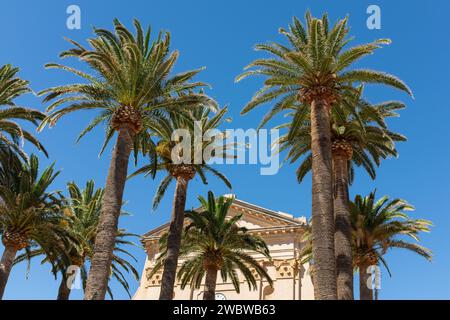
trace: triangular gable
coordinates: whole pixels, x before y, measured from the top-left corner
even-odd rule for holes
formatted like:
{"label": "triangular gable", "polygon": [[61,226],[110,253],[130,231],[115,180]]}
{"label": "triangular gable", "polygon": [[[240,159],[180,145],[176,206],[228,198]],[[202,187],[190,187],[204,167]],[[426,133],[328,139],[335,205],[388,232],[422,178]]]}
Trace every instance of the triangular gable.
{"label": "triangular gable", "polygon": [[[238,214],[242,214],[242,225],[251,230],[265,229],[289,227],[298,227],[306,225],[306,221],[305,217],[296,218],[289,214],[278,212],[261,207],[235,198],[228,214],[228,215],[233,216]],[[142,241],[158,239],[163,234],[167,231],[170,223],[166,223],[150,231],[144,235]]]}
{"label": "triangular gable", "polygon": [[243,214],[242,220],[247,223],[246,227],[249,229],[268,228],[275,227],[280,227],[297,226],[302,225],[306,223],[306,219],[304,217],[296,218],[291,215],[286,213],[278,212],[261,207],[238,199],[235,199],[230,209],[229,215]]}

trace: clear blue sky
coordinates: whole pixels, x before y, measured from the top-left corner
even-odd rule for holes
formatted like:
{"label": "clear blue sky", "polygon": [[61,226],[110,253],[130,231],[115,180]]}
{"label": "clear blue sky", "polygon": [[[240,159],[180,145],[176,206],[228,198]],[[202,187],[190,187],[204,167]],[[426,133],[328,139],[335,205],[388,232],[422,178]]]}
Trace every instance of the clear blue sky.
{"label": "clear blue sky", "polygon": [[[387,37],[393,40],[393,44],[362,61],[362,65],[396,74],[407,82],[414,92],[415,100],[390,89],[367,88],[367,97],[374,102],[400,98],[409,106],[400,117],[391,121],[392,128],[406,135],[410,141],[399,146],[400,158],[383,162],[377,180],[372,182],[364,172],[359,171],[350,192],[366,194],[376,187],[379,195],[387,194],[406,199],[417,207],[412,216],[430,219],[434,224],[432,233],[422,236],[422,244],[434,250],[434,261],[430,263],[415,255],[398,250],[386,256],[394,277],[383,276],[381,299],[450,299],[450,281],[448,273],[450,266],[449,236],[450,226],[450,154],[448,122],[450,111],[448,104],[450,65],[447,60],[450,55],[449,27],[450,5],[449,1],[328,1],[232,1],[210,1],[204,0],[182,1],[33,1],[23,2],[2,0],[1,4],[0,21],[2,44],[0,64],[11,63],[21,67],[21,76],[30,81],[35,92],[54,85],[67,83],[75,79],[64,72],[43,70],[44,63],[58,61],[57,54],[69,46],[62,37],[69,37],[81,42],[92,35],[92,26],[111,28],[115,16],[130,27],[134,16],[144,25],[152,24],[153,30],[169,30],[172,34],[172,48],[181,51],[176,70],[183,70],[206,66],[199,79],[211,83],[214,88],[208,92],[221,103],[229,105],[233,122],[227,127],[254,128],[269,106],[264,107],[244,117],[239,116],[240,110],[262,83],[254,78],[235,85],[234,78],[247,63],[260,56],[252,48],[259,42],[285,40],[278,33],[278,28],[286,26],[294,15],[302,17],[309,7],[315,16],[327,11],[332,21],[349,14],[352,34],[357,44]],[[66,182],[74,180],[80,185],[92,177],[99,186],[104,184],[110,158],[108,152],[98,159],[98,153],[103,137],[103,129],[98,129],[76,145],[75,138],[91,117],[92,113],[79,113],[62,120],[53,128],[38,135],[50,153],[50,160],[40,157],[45,165],[55,160],[62,173],[53,185],[53,189],[65,189]],[[241,199],[272,209],[309,217],[311,202],[310,179],[298,186],[295,177],[295,166],[284,165],[276,176],[260,176],[258,165],[220,167],[233,182],[233,192]],[[128,201],[126,208],[134,216],[122,218],[120,225],[140,235],[169,220],[173,189],[169,190],[156,213],[151,211],[151,201],[158,182],[138,177],[127,184],[124,198]],[[46,265],[40,265],[36,259],[26,280],[26,264],[16,266],[13,270],[5,294],[5,299],[55,299],[58,286]],[[366,26],[366,8],[371,4],[380,5],[382,12],[382,30],[369,30]],[[71,3],[81,6],[82,30],[67,30],[66,25],[66,9]],[[196,179],[189,188],[188,208],[197,204],[196,196],[209,190]],[[28,94],[19,101],[22,105],[43,109],[40,99]],[[225,186],[212,178],[208,187],[218,193],[229,193]],[[138,259],[137,269],[141,272],[145,259],[145,252],[138,248],[133,251]],[[116,298],[128,298],[120,286],[112,283]],[[81,290],[75,290],[71,298],[82,298]],[[130,277],[132,292],[139,285]]]}

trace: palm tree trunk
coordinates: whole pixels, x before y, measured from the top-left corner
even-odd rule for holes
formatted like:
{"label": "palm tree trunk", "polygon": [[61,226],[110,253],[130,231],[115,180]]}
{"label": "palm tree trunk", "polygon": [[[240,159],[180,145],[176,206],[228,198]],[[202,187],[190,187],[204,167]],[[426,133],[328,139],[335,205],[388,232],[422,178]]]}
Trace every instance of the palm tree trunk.
{"label": "palm tree trunk", "polygon": [[217,280],[217,276],[218,270],[214,268],[209,268],[206,270],[205,283],[205,288],[203,298],[203,300],[215,300],[215,293]]}
{"label": "palm tree trunk", "polygon": [[311,104],[311,139],[312,161],[312,239],[316,284],[314,288],[315,298],[319,300],[337,300],[336,275],[336,269],[334,247],[334,226],[333,203],[332,180],[332,164],[330,122],[330,108],[327,102],[324,100],[315,99]]}
{"label": "palm tree trunk", "polygon": [[10,273],[17,251],[17,249],[12,246],[6,246],[2,255],[2,257],[0,263],[0,301],[3,297],[4,291],[7,284]]}
{"label": "palm tree trunk", "polygon": [[87,281],[84,300],[102,300],[105,298],[111,266],[119,218],[121,210],[123,193],[126,181],[129,158],[133,142],[132,138],[131,131],[128,127],[123,126],[118,129],[118,137],[113,152],[102,202],[102,209],[98,225],[94,248],[94,252]]}
{"label": "palm tree trunk", "polygon": [[373,294],[372,290],[368,285],[369,279],[371,278],[371,274],[367,272],[367,270],[370,265],[365,263],[359,266],[359,284],[360,296],[360,300],[373,300]]}
{"label": "palm tree trunk", "polygon": [[353,287],[353,267],[352,262],[351,227],[349,205],[348,178],[348,158],[346,154],[340,150],[336,150],[333,154],[334,188],[334,201],[335,227],[335,251],[336,261],[337,283],[337,298],[340,300],[354,300]]}
{"label": "palm tree trunk", "polygon": [[69,300],[70,292],[71,294],[71,289],[68,288],[67,283],[67,279],[64,277],[62,277],[58,292],[57,300]]}
{"label": "palm tree trunk", "polygon": [[179,253],[184,219],[184,215],[188,183],[189,180],[182,176],[177,176],[176,181],[176,186],[174,196],[172,214],[168,235],[167,246],[167,256],[164,264],[164,268],[161,283],[161,290],[159,298],[161,300],[172,300],[173,298],[175,280],[178,262]]}

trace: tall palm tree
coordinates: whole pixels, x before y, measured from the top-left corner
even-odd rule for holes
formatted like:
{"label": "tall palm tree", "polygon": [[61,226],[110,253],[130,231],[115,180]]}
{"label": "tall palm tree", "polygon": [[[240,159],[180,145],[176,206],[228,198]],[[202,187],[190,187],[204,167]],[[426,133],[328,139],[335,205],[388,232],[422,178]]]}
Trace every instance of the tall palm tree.
{"label": "tall palm tree", "polygon": [[153,114],[149,111],[163,108],[176,109],[209,100],[208,96],[197,94],[180,94],[205,84],[198,82],[189,82],[200,70],[189,71],[170,76],[171,71],[178,57],[178,51],[170,52],[170,33],[160,33],[156,40],[150,42],[150,29],[144,32],[139,22],[134,19],[135,36],[116,19],[114,23],[114,33],[104,29],[94,29],[96,37],[88,40],[91,48],[87,48],[72,40],[68,40],[75,47],[60,54],[61,58],[74,57],[86,63],[94,73],[89,74],[70,67],[54,63],[46,64],[47,68],[55,68],[68,71],[82,78],[85,82],[53,87],[40,92],[46,102],[54,101],[47,108],[48,116],[42,121],[39,130],[48,124],[53,126],[61,117],[79,110],[97,109],[99,113],[79,136],[80,138],[100,124],[105,123],[107,126],[105,143],[102,151],[117,131],[117,139],[114,147],[106,184],[94,253],[87,283],[85,299],[104,299],[107,288],[123,194],[131,150],[137,158],[138,150],[145,154],[151,153],[152,148],[148,124],[148,115]]}
{"label": "tall palm tree", "polygon": [[[348,188],[354,176],[354,166],[363,166],[373,180],[376,175],[375,167],[380,165],[381,160],[391,156],[396,156],[395,141],[406,141],[405,137],[397,133],[393,133],[387,129],[385,118],[398,116],[396,110],[404,108],[403,103],[392,101],[373,105],[361,98],[362,88],[354,95],[350,95],[343,98],[340,103],[333,106],[331,114],[331,135],[332,151],[333,185],[334,195],[333,203],[335,219],[335,246],[338,298],[343,299],[353,299],[352,233],[349,208],[349,195]],[[289,127],[289,133],[280,138],[281,150],[289,149],[288,157],[293,162],[304,157],[297,171],[297,178],[300,183],[311,169],[312,156],[311,151],[310,122],[305,120],[301,127],[291,127],[291,122],[279,127]],[[350,105],[350,108],[344,108],[342,104]]]}
{"label": "tall palm tree", "polygon": [[[156,192],[153,202],[153,208],[156,209],[165,192],[172,181],[176,181],[167,245],[167,256],[165,260],[160,296],[160,300],[168,300],[172,299],[181,240],[188,184],[198,174],[204,184],[207,184],[206,173],[210,173],[219,178],[231,189],[231,184],[225,176],[208,164],[215,157],[227,157],[227,151],[232,146],[228,145],[221,146],[220,155],[213,152],[209,155],[205,152],[212,147],[224,136],[220,133],[213,133],[209,141],[197,142],[196,131],[206,133],[210,130],[217,129],[222,122],[227,111],[226,106],[210,118],[211,106],[201,104],[186,112],[169,112],[168,116],[160,114],[160,119],[155,119],[154,130],[159,139],[156,149],[158,156],[156,163],[151,163],[137,170],[130,177],[140,174],[152,175],[161,170],[167,172],[166,176],[161,182]],[[191,137],[188,146],[188,151],[179,148],[184,138],[180,136],[175,142],[173,138],[173,133],[183,129]],[[189,152],[190,159],[185,158]]]}
{"label": "tall palm tree", "polygon": [[7,64],[0,67],[0,148],[10,148],[24,158],[26,157],[21,147],[21,140],[23,139],[33,144],[39,150],[48,156],[46,150],[34,135],[20,126],[15,120],[24,120],[38,126],[38,120],[42,120],[45,116],[42,112],[34,109],[16,105],[14,99],[32,91],[29,87],[29,82],[18,77],[19,68]]}
{"label": "tall palm tree", "polygon": [[[101,213],[102,199],[104,192],[102,188],[95,188],[95,184],[93,180],[87,181],[84,189],[82,189],[74,182],[67,183],[67,188],[69,193],[69,197],[65,199],[66,203],[63,211],[66,219],[63,222],[64,226],[72,235],[75,241],[71,241],[71,246],[65,249],[63,253],[55,252],[53,256],[45,256],[41,263],[54,259],[58,261],[51,263],[57,267],[53,269],[55,274],[59,272],[61,275],[61,280],[58,292],[57,300],[68,300],[72,289],[67,285],[68,277],[72,274],[67,274],[69,266],[76,266],[80,269],[80,274],[83,286],[85,288],[88,273],[86,269],[86,265],[92,258],[94,250],[94,245],[99,219]],[[124,275],[123,271],[131,273],[137,281],[139,276],[137,271],[129,260],[137,261],[135,257],[127,250],[123,246],[135,244],[127,239],[131,236],[135,237],[138,235],[130,234],[123,229],[119,229],[117,234],[110,274],[110,278],[116,279],[122,286],[130,297],[129,286],[128,282]],[[37,256],[46,254],[41,248],[24,253],[16,258],[15,263],[30,259]],[[111,298],[113,298],[112,289],[108,286],[107,292]],[[64,259],[67,255],[68,260]],[[127,214],[125,211],[121,214]]]}
{"label": "tall palm tree", "polygon": [[[227,219],[227,214],[234,199],[221,196],[216,199],[214,195],[210,190],[207,199],[199,197],[201,208],[194,211],[186,211],[186,217],[189,222],[184,232],[181,245],[180,256],[184,260],[177,276],[181,283],[181,289],[185,288],[187,284],[198,289],[201,285],[203,279],[205,279],[205,288],[203,296],[203,300],[214,300],[218,273],[219,272],[224,283],[229,277],[238,293],[240,292],[240,284],[236,270],[240,271],[246,279],[250,289],[257,290],[257,284],[255,273],[260,277],[266,279],[272,286],[272,280],[263,267],[249,254],[258,253],[270,259],[270,253],[263,239],[248,233],[247,228],[238,226],[243,215],[237,215]],[[167,233],[160,239],[160,253],[150,276],[162,268],[167,257]]]}
{"label": "tall palm tree", "polygon": [[358,194],[350,205],[351,213],[353,234],[354,258],[354,266],[359,269],[360,300],[373,300],[372,290],[367,285],[369,277],[368,267],[381,264],[387,265],[382,256],[390,249],[397,248],[401,248],[409,250],[418,254],[431,261],[432,254],[430,250],[416,243],[407,241],[402,236],[406,236],[410,237],[416,241],[419,241],[418,234],[421,232],[429,232],[431,224],[428,220],[411,218],[404,212],[413,210],[414,208],[404,200],[398,198],[390,200],[387,195],[375,201],[375,191],[364,197]]}
{"label": "tall palm tree", "polygon": [[348,34],[347,18],[342,19],[330,28],[326,14],[321,19],[313,18],[308,11],[306,17],[306,27],[295,17],[288,30],[280,29],[289,42],[289,46],[275,43],[257,45],[255,49],[264,51],[270,54],[269,58],[258,59],[248,65],[246,69],[253,68],[238,76],[237,81],[252,75],[262,75],[266,77],[263,88],[256,93],[252,99],[243,109],[241,113],[245,114],[257,106],[275,100],[279,100],[264,119],[263,123],[286,108],[298,105],[305,105],[310,108],[297,108],[293,120],[292,127],[300,126],[309,114],[311,123],[312,177],[312,238],[317,280],[314,290],[316,299],[337,299],[337,293],[334,239],[333,190],[330,113],[331,107],[341,99],[345,92],[352,91],[351,83],[379,83],[397,88],[411,94],[410,89],[399,79],[386,73],[364,69],[351,70],[352,65],[361,58],[372,53],[383,44],[388,44],[389,40],[383,39],[345,49],[350,40]]}
{"label": "tall palm tree", "polygon": [[[63,217],[61,213],[61,197],[58,192],[50,192],[47,190],[60,171],[55,171],[53,163],[39,174],[39,162],[37,156],[31,155],[28,161],[20,166],[16,165],[8,167],[4,170],[5,166],[13,163],[0,156],[0,165],[3,169],[1,173],[8,172],[0,177],[0,196],[1,200],[0,207],[0,232],[4,249],[0,264],[0,299],[2,298],[14,260],[18,251],[37,245],[50,255],[52,248],[51,244],[61,243],[66,247],[70,237],[61,224]],[[12,152],[10,156],[16,156]]]}

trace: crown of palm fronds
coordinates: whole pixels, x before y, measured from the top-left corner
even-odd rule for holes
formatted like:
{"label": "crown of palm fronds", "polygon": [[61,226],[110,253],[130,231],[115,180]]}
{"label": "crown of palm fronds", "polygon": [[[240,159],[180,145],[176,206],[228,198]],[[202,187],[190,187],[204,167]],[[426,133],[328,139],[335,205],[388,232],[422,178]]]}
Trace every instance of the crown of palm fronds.
{"label": "crown of palm fronds", "polygon": [[106,138],[102,151],[115,133],[115,127],[110,125],[115,114],[123,107],[130,107],[142,118],[142,129],[134,135],[134,150],[139,149],[143,152],[151,151],[149,127],[148,116],[153,115],[149,111],[162,108],[169,109],[178,109],[182,107],[187,107],[200,102],[211,103],[210,99],[204,94],[193,94],[192,90],[207,85],[201,82],[191,82],[192,78],[203,69],[199,69],[170,75],[178,57],[178,51],[170,52],[170,34],[161,32],[152,42],[150,28],[144,31],[138,20],[133,20],[136,31],[134,35],[115,18],[114,23],[114,32],[103,29],[93,29],[96,37],[88,40],[90,49],[72,40],[67,40],[75,47],[59,54],[61,58],[74,57],[86,63],[93,70],[91,74],[63,65],[55,63],[49,63],[45,67],[61,69],[72,73],[82,78],[84,82],[58,86],[43,90],[39,94],[45,96],[44,102],[52,102],[47,108],[48,115],[39,126],[40,130],[48,124],[52,126],[62,117],[70,113],[80,110],[96,109],[100,112],[79,135],[78,140],[95,127],[103,123],[107,124]]}
{"label": "crown of palm fronds", "polygon": [[0,209],[0,232],[3,236],[13,234],[19,235],[25,242],[25,251],[30,251],[32,247],[38,247],[44,252],[50,255],[58,248],[67,248],[73,239],[61,224],[64,219],[62,213],[63,201],[60,192],[51,192],[47,190],[60,172],[54,170],[54,163],[39,173],[39,160],[34,154],[24,163],[13,153],[9,153],[10,158],[0,157],[0,195],[1,200]]}
{"label": "crown of palm fronds", "polygon": [[[49,193],[48,189],[60,172],[54,170],[54,163],[49,166],[39,173],[39,161],[37,157],[32,154],[29,159],[23,162],[13,153],[10,152],[4,156],[0,157],[0,165],[1,169],[0,180],[0,196],[3,200],[3,205],[17,206],[25,210],[30,208],[41,209],[52,211],[59,211],[61,207],[62,203],[61,195],[59,191]],[[20,202],[20,207],[16,204]]]}
{"label": "crown of palm fronds", "polygon": [[[169,112],[165,114],[160,113],[152,118],[154,122],[153,127],[156,135],[159,140],[155,148],[157,156],[156,158],[151,158],[150,164],[143,166],[130,175],[130,178],[140,174],[155,176],[157,171],[167,171],[167,175],[163,179],[159,185],[153,201],[153,208],[156,209],[170,184],[174,180],[174,176],[170,173],[170,169],[177,165],[171,157],[177,150],[181,150],[177,155],[183,159],[182,149],[176,149],[180,141],[173,141],[173,133],[177,130],[186,130],[190,137],[191,163],[188,164],[199,176],[204,184],[208,183],[205,173],[209,173],[217,177],[225,183],[231,189],[231,184],[225,176],[209,164],[211,159],[203,158],[206,154],[205,150],[210,149],[216,151],[216,146],[220,146],[220,154],[216,154],[212,151],[212,158],[225,157],[233,157],[228,152],[234,149],[235,143],[227,144],[221,144],[225,137],[223,133],[215,131],[224,120],[227,111],[227,107],[221,108],[218,112],[211,116],[211,107],[201,104],[196,107],[182,112]],[[194,138],[197,132],[202,132],[204,135],[209,129],[212,134],[207,141],[201,141],[201,145]],[[201,161],[194,162],[198,157]],[[203,135],[199,138],[203,140]]]}
{"label": "crown of palm fronds", "polygon": [[[376,192],[372,191],[368,196],[364,197],[357,195],[354,201],[350,203],[351,218],[353,233],[353,241],[355,256],[355,260],[362,262],[368,258],[369,254],[373,260],[383,256],[389,249],[396,248],[403,248],[409,250],[418,254],[429,260],[433,257],[430,250],[416,243],[410,242],[400,237],[406,236],[411,238],[416,241],[419,241],[418,233],[423,232],[429,232],[432,224],[430,221],[423,219],[412,219],[405,212],[414,210],[414,207],[409,204],[404,200],[398,198],[390,200],[387,195],[375,201],[376,196]],[[384,260],[380,259],[378,260],[385,264]]]}
{"label": "crown of palm fronds", "polygon": [[[50,262],[53,266],[52,271],[56,277],[59,272],[65,278],[65,272],[70,265],[79,264],[82,283],[84,289],[86,284],[88,272],[87,273],[86,262],[92,258],[98,222],[101,210],[103,192],[105,191],[101,188],[95,188],[95,184],[93,180],[87,181],[84,189],[82,189],[74,182],[67,183],[67,188],[69,193],[69,197],[64,199],[65,205],[62,211],[64,215],[63,227],[71,236],[70,246],[56,246],[49,254],[41,249],[36,247],[19,256],[15,260],[15,264],[25,260],[29,261],[34,257],[45,255],[41,263]],[[130,260],[137,262],[136,258],[123,246],[135,246],[134,242],[127,240],[131,237],[137,237],[137,235],[129,233],[124,229],[119,229],[117,233],[111,269],[111,277],[117,280],[126,291],[131,298],[129,283],[125,276],[124,272],[131,273],[137,281],[139,278],[139,274],[133,265]],[[113,298],[113,293],[109,285],[107,291],[111,298]],[[125,211],[121,214],[127,214]]]}
{"label": "crown of palm fronds", "polygon": [[9,148],[21,156],[26,160],[26,156],[21,147],[21,140],[25,140],[33,144],[39,150],[44,152],[47,157],[48,155],[45,149],[35,136],[27,130],[23,129],[15,120],[24,120],[38,126],[38,120],[44,119],[45,115],[40,111],[21,106],[16,105],[14,100],[24,94],[31,92],[29,86],[29,82],[22,79],[17,76],[19,69],[8,64],[0,67],[0,149]]}
{"label": "crown of palm fronds", "polygon": [[[353,153],[352,157],[349,161],[349,167],[350,183],[354,177],[354,164],[358,167],[362,166],[373,180],[376,176],[375,168],[381,164],[381,160],[389,157],[398,155],[395,146],[395,142],[406,141],[406,136],[390,131],[387,127],[386,118],[399,116],[396,111],[405,107],[401,102],[393,101],[384,102],[379,104],[372,104],[362,98],[362,87],[356,94],[348,95],[332,108],[331,119],[331,141],[345,141],[352,147]],[[311,171],[311,131],[310,122],[306,119],[300,124],[294,121],[281,125],[277,128],[286,128],[289,132],[279,138],[280,152],[288,149],[287,159],[292,163],[302,159],[297,171],[297,178],[300,183],[307,173]],[[295,114],[286,114],[295,118]],[[347,104],[347,109],[341,106]]]}
{"label": "crown of palm fronds", "polygon": [[245,114],[257,106],[276,100],[277,101],[270,111],[262,120],[260,127],[277,114],[285,110],[294,109],[296,123],[302,123],[307,120],[310,97],[322,93],[322,98],[329,99],[331,103],[340,101],[347,92],[355,91],[351,83],[373,83],[384,84],[404,91],[411,95],[411,91],[401,80],[394,76],[386,73],[367,69],[351,69],[352,65],[360,59],[372,53],[383,45],[390,44],[390,39],[380,39],[370,43],[347,48],[352,39],[347,37],[349,30],[346,17],[330,27],[326,13],[321,19],[312,17],[308,11],[305,18],[306,27],[295,16],[287,31],[281,27],[280,32],[286,37],[290,45],[286,46],[278,43],[258,44],[255,50],[267,52],[270,57],[255,60],[246,67],[247,71],[237,77],[236,81],[255,75],[261,75],[265,77],[264,86],[254,95],[252,99],[243,109],[241,113]]}
{"label": "crown of palm fronds", "polygon": [[[231,280],[236,291],[240,293],[240,285],[237,270],[242,273],[251,291],[257,289],[257,283],[253,269],[259,276],[265,278],[272,286],[272,280],[264,268],[259,262],[252,257],[250,253],[258,253],[270,259],[270,254],[267,246],[262,238],[248,233],[247,228],[238,226],[243,215],[237,215],[227,219],[227,215],[234,198],[222,197],[215,198],[214,194],[210,191],[207,199],[199,197],[201,208],[197,210],[187,211],[186,216],[189,222],[184,231],[180,251],[180,258],[184,260],[177,275],[183,289],[189,284],[192,287],[199,288],[206,272],[205,265],[213,265],[219,270],[223,281]],[[161,270],[164,265],[167,248],[167,233],[161,237],[159,245],[160,253],[148,277]]]}
{"label": "crown of palm fronds", "polygon": [[[404,212],[413,210],[413,207],[404,200],[398,198],[390,200],[387,195],[375,201],[376,193],[375,191],[364,197],[358,194],[352,203],[350,201],[352,229],[352,238],[353,262],[356,268],[359,264],[368,262],[377,264],[380,263],[384,265],[391,276],[387,262],[383,257],[389,249],[400,248],[414,252],[430,261],[432,257],[432,252],[428,249],[416,243],[402,239],[402,236],[410,237],[418,242],[420,240],[418,236],[419,232],[429,232],[432,224],[430,221],[423,219],[412,219]],[[301,263],[311,263],[313,271],[313,265],[311,223],[309,225],[302,239],[305,244],[300,253]]]}

